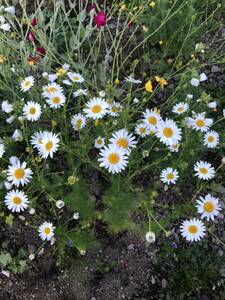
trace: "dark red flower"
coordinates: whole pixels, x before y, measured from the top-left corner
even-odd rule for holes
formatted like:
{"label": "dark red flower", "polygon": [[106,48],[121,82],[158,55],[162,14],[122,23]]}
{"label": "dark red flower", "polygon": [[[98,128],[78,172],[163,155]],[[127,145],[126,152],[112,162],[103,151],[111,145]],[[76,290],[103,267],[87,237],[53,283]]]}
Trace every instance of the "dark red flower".
{"label": "dark red flower", "polygon": [[107,23],[107,17],[105,13],[103,12],[99,12],[95,17],[95,23],[97,26],[99,28],[103,26]]}
{"label": "dark red flower", "polygon": [[37,19],[35,18],[33,18],[31,24],[34,28],[38,23]]}
{"label": "dark red flower", "polygon": [[37,47],[36,49],[36,53],[40,55],[41,56],[45,56],[45,52],[46,53],[45,49],[41,47]]}
{"label": "dark red flower", "polygon": [[30,42],[34,42],[35,40],[35,33],[30,31],[27,33],[26,39],[30,41]]}

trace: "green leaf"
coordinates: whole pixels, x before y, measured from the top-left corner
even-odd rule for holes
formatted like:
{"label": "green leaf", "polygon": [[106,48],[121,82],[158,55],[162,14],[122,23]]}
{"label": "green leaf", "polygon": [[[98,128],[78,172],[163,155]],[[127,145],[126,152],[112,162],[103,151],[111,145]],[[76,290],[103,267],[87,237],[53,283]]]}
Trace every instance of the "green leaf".
{"label": "green leaf", "polygon": [[2,253],[0,256],[0,264],[4,267],[5,267],[11,263],[12,262],[12,258],[9,252],[5,253]]}
{"label": "green leaf", "polygon": [[75,183],[73,190],[69,195],[65,197],[65,201],[74,211],[75,212],[79,212],[81,219],[85,219],[88,222],[92,220],[95,216],[95,214],[94,203],[90,200],[90,196],[87,190],[87,187],[84,181],[81,177],[79,177],[79,181],[76,185]]}
{"label": "green leaf", "polygon": [[12,227],[13,223],[14,217],[11,213],[10,215],[6,216],[5,221],[5,223],[11,227]]}
{"label": "green leaf", "polygon": [[135,200],[134,194],[129,191],[122,183],[120,179],[114,179],[111,187],[106,193],[104,199],[105,204],[106,202],[106,209],[104,213],[103,218],[109,224],[110,228],[113,232],[117,232],[128,229],[133,228],[133,223],[131,220],[131,214],[137,204]]}

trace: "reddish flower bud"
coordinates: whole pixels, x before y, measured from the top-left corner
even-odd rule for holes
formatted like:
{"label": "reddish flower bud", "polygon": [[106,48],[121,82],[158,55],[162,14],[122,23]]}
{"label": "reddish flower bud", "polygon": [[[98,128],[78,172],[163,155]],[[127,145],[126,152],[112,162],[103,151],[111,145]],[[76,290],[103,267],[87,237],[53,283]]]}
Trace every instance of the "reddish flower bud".
{"label": "reddish flower bud", "polygon": [[134,24],[132,20],[129,20],[127,24],[130,29]]}
{"label": "reddish flower bud", "polygon": [[38,23],[37,19],[35,18],[33,18],[31,24],[34,28]]}
{"label": "reddish flower bud", "polygon": [[104,26],[107,22],[107,17],[105,13],[103,12],[99,12],[95,17],[95,24],[96,24],[98,28]]}
{"label": "reddish flower bud", "polygon": [[45,50],[45,49],[41,47],[37,47],[36,49],[36,53],[42,56],[45,56],[46,51]]}
{"label": "reddish flower bud", "polygon": [[26,39],[31,42],[34,42],[35,40],[35,33],[30,31],[27,33]]}

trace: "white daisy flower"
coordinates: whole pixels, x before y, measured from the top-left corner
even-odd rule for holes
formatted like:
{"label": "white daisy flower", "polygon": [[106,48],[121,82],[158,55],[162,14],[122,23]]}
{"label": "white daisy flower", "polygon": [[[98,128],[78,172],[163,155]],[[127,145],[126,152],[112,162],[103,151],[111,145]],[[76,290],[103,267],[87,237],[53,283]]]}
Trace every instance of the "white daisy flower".
{"label": "white daisy flower", "polygon": [[47,131],[42,131],[34,133],[33,137],[31,139],[31,141],[30,141],[34,148],[39,149],[41,144],[42,144],[42,139],[45,133],[46,135]]}
{"label": "white daisy flower", "polygon": [[53,83],[53,82],[57,80],[58,76],[57,74],[48,74],[48,80]]}
{"label": "white daisy flower", "polygon": [[5,12],[11,14],[15,14],[15,7],[13,6],[7,6],[9,7],[5,7],[4,10]]}
{"label": "white daisy flower", "polygon": [[10,117],[6,119],[6,121],[8,124],[12,124],[15,120],[16,119],[16,115],[14,115],[10,116]]}
{"label": "white daisy flower", "polygon": [[98,160],[100,163],[100,167],[104,167],[104,168],[108,169],[109,172],[113,174],[115,173],[119,173],[124,170],[128,162],[128,157],[127,159],[126,151],[122,148],[119,147],[115,145],[111,145],[107,147],[105,147],[103,148],[100,153],[100,157]]}
{"label": "white daisy flower", "polygon": [[23,139],[22,131],[21,131],[17,129],[16,129],[13,134],[12,137],[13,140],[16,141],[22,141]]}
{"label": "white daisy flower", "polygon": [[84,110],[88,117],[94,119],[94,120],[103,118],[108,112],[109,105],[104,99],[100,98],[96,98],[94,97],[86,103],[86,107]]}
{"label": "white daisy flower", "polygon": [[126,76],[125,80],[130,83],[139,84],[143,81],[139,80],[140,79],[134,79],[131,75],[127,77]]}
{"label": "white daisy flower", "polygon": [[50,241],[54,236],[54,230],[55,228],[52,223],[48,222],[44,222],[44,223],[40,225],[38,231],[40,237],[44,242],[45,240]]}
{"label": "white daisy flower", "polygon": [[205,226],[202,221],[195,218],[193,219],[184,221],[180,227],[181,233],[181,234],[186,240],[190,242],[194,242],[198,241],[205,236],[205,230],[206,232]]}
{"label": "white daisy flower", "polygon": [[144,117],[143,121],[146,125],[148,129],[152,130],[150,131],[155,131],[156,129],[156,127],[162,119],[161,118],[161,117],[158,111],[154,109],[148,110],[150,109],[145,109],[147,110],[143,113]]}
{"label": "white daisy flower", "polygon": [[177,180],[179,177],[178,173],[176,169],[173,169],[169,167],[161,171],[160,178],[163,183],[171,184],[175,184]]}
{"label": "white daisy flower", "polygon": [[128,155],[130,153],[132,148],[137,147],[135,146],[137,142],[135,141],[135,137],[131,134],[125,129],[121,129],[112,134],[112,138],[109,140],[111,144],[119,147],[124,149]]}
{"label": "white daisy flower", "polygon": [[188,104],[183,102],[181,102],[177,103],[173,108],[172,111],[177,114],[179,115],[182,114],[188,110],[189,106]]}
{"label": "white daisy flower", "polygon": [[85,128],[86,122],[86,118],[83,114],[79,113],[77,114],[73,116],[72,115],[71,124],[74,130],[77,130],[75,131],[82,129],[84,126]]}
{"label": "white daisy flower", "polygon": [[73,93],[73,94],[74,97],[83,96],[81,95],[86,96],[88,95],[88,93],[87,89],[79,89]]}
{"label": "white daisy flower", "polygon": [[219,203],[219,199],[215,197],[210,194],[208,194],[204,197],[201,197],[201,195],[199,200],[197,200],[197,205],[196,205],[198,213],[201,214],[201,219],[206,218],[208,222],[211,218],[212,221],[218,215],[220,210],[221,210],[221,207]]}
{"label": "white daisy flower", "polygon": [[217,105],[217,102],[215,101],[211,101],[213,102],[209,102],[207,105],[208,107],[212,109],[216,109]]}
{"label": "white daisy flower", "polygon": [[5,23],[0,25],[0,29],[2,29],[4,31],[9,32],[11,29],[11,25],[9,23]]}
{"label": "white daisy flower", "polygon": [[59,141],[58,135],[51,132],[44,132],[42,137],[41,142],[38,149],[39,150],[39,154],[42,158],[46,159],[49,155],[51,159],[52,158],[54,153],[58,150],[60,139]]}
{"label": "white daisy flower", "polygon": [[63,88],[58,84],[53,82],[53,83],[47,85],[42,88],[42,96],[46,98],[48,98],[52,96],[52,94],[59,93],[63,93]]}
{"label": "white daisy flower", "polygon": [[136,124],[135,130],[136,134],[142,137],[144,137],[150,134],[150,132],[151,132],[149,128],[148,129],[146,123],[142,123],[137,125]]}
{"label": "white daisy flower", "polygon": [[176,144],[180,141],[182,137],[181,133],[181,129],[179,128],[178,127],[174,121],[170,119],[166,119],[165,121],[161,121],[157,126],[156,131],[156,135],[160,140],[163,143],[168,146],[175,144]]}
{"label": "white daisy flower", "polygon": [[195,176],[196,176],[201,179],[206,180],[212,179],[215,175],[215,169],[210,163],[203,161],[198,161],[194,166]]}
{"label": "white daisy flower", "polygon": [[67,71],[70,69],[70,65],[66,63],[62,65],[62,68]]}
{"label": "white daisy flower", "polygon": [[8,209],[12,211],[13,212],[19,212],[23,211],[28,207],[28,203],[29,203],[27,195],[26,196],[24,192],[17,190],[12,190],[6,194],[5,199],[4,201]]}
{"label": "white daisy flower", "polygon": [[50,96],[47,98],[46,97],[46,101],[51,108],[55,108],[56,109],[64,105],[66,101],[66,98],[63,93],[59,92],[55,92],[57,93],[54,93]]}
{"label": "white daisy flower", "polygon": [[216,148],[216,147],[219,143],[219,134],[215,131],[212,130],[207,132],[204,135],[204,145],[208,147],[209,148]]}
{"label": "white daisy flower", "polygon": [[74,83],[77,82],[75,83],[80,83],[84,82],[84,80],[83,76],[77,73],[67,72],[69,73],[67,73],[70,80]]}
{"label": "white daisy flower", "polygon": [[201,72],[199,81],[202,82],[207,80],[207,77],[205,73],[202,73]]}
{"label": "white daisy flower", "polygon": [[33,76],[29,76],[27,77],[21,82],[20,87],[21,85],[21,90],[24,92],[26,92],[30,90],[30,89],[34,84],[34,78]]}
{"label": "white daisy flower", "polygon": [[4,100],[6,101],[2,101],[1,108],[3,112],[7,113],[11,113],[13,110],[13,105],[8,102],[8,100]]}
{"label": "white daisy flower", "polygon": [[213,119],[207,118],[205,118],[205,112],[194,115],[194,118],[189,118],[189,121],[191,121],[192,128],[193,128],[198,131],[205,132],[207,132],[212,124],[213,124]]}
{"label": "white daisy flower", "polygon": [[178,152],[179,150],[180,145],[178,142],[177,144],[173,144],[169,146],[168,147],[171,152]]}
{"label": "white daisy flower", "polygon": [[95,146],[94,144],[95,148],[100,149],[104,147],[105,145],[105,138],[99,137],[95,139]]}
{"label": "white daisy flower", "polygon": [[200,82],[200,80],[196,78],[192,78],[190,82],[192,86],[197,87],[199,86]]}
{"label": "white daisy flower", "polygon": [[26,103],[23,108],[23,114],[28,121],[36,121],[40,118],[42,110],[41,111],[41,107],[39,103],[31,101],[30,101]]}
{"label": "white daisy flower", "polygon": [[62,83],[66,85],[71,86],[72,84],[72,82],[68,79],[64,79],[63,81],[62,79]]}
{"label": "white daisy flower", "polygon": [[115,117],[118,116],[120,111],[122,111],[123,106],[118,102],[115,101],[111,103],[110,102],[109,107],[108,114],[111,116]]}
{"label": "white daisy flower", "polygon": [[11,182],[18,187],[20,185],[24,186],[25,185],[29,182],[32,177],[33,172],[32,171],[30,168],[26,168],[27,164],[26,162],[21,163],[20,160],[17,160],[16,162],[8,167],[7,174],[7,179],[10,183]]}
{"label": "white daisy flower", "polygon": [[0,158],[2,158],[4,153],[5,153],[5,147],[3,143],[0,143]]}

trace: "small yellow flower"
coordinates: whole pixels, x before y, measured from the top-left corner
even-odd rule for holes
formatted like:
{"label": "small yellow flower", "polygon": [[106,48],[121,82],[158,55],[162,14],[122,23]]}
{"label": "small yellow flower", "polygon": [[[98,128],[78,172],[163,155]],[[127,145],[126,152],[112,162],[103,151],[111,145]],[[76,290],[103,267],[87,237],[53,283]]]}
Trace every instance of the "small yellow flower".
{"label": "small yellow flower", "polygon": [[5,56],[4,55],[0,55],[0,64],[2,64],[7,60]]}
{"label": "small yellow flower", "polygon": [[79,178],[75,176],[69,176],[67,180],[68,184],[73,185],[79,181]]}
{"label": "small yellow flower", "polygon": [[35,63],[33,60],[28,60],[28,65],[32,67],[36,64]]}
{"label": "small yellow flower", "polygon": [[153,8],[155,7],[156,3],[155,1],[151,1],[149,4],[150,7]]}
{"label": "small yellow flower", "polygon": [[68,71],[63,68],[59,68],[56,73],[57,76],[64,76],[67,72]]}
{"label": "small yellow flower", "polygon": [[153,92],[153,88],[152,83],[149,79],[145,84],[145,88],[146,92],[151,93]]}
{"label": "small yellow flower", "polygon": [[163,39],[162,41],[161,39],[159,42],[159,45],[163,45],[164,43]]}
{"label": "small yellow flower", "polygon": [[126,10],[126,6],[123,2],[123,4],[121,4],[120,8],[122,11]]}
{"label": "small yellow flower", "polygon": [[163,77],[155,76],[155,79],[159,84],[162,89],[164,88],[164,86],[168,84],[167,82]]}
{"label": "small yellow flower", "polygon": [[115,82],[116,86],[117,85],[120,83],[119,79],[116,79]]}

